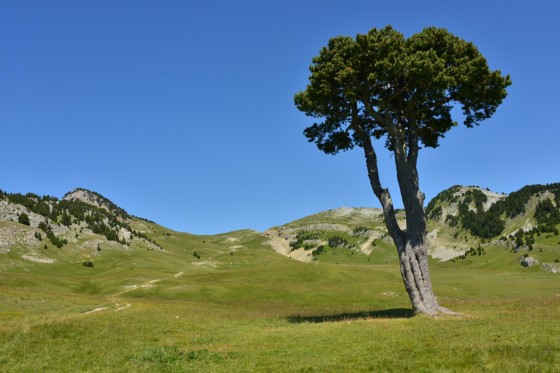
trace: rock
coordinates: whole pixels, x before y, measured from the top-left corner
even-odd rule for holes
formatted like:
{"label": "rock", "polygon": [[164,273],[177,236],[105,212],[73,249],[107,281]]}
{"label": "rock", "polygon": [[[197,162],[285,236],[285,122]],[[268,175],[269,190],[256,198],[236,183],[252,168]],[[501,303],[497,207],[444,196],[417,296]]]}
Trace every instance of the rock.
{"label": "rock", "polygon": [[524,267],[531,267],[539,264],[538,260],[536,258],[530,257],[522,257],[520,260],[521,265]]}
{"label": "rock", "polygon": [[560,273],[560,267],[550,264],[544,263],[541,266],[542,269],[548,272],[555,273]]}

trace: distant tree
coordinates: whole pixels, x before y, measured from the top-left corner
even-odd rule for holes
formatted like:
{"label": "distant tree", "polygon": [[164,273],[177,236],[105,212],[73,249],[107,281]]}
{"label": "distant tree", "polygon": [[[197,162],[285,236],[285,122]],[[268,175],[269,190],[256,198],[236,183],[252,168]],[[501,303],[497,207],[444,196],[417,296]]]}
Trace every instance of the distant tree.
{"label": "distant tree", "polygon": [[72,224],[72,220],[70,215],[65,211],[62,216],[61,220],[61,224],[68,227]]}
{"label": "distant tree", "polygon": [[[423,205],[425,197],[420,190],[417,164],[420,147],[437,147],[440,139],[457,124],[452,117],[453,106],[462,108],[464,124],[469,128],[492,116],[506,95],[506,88],[511,84],[509,76],[504,76],[498,71],[491,71],[485,59],[472,42],[467,42],[440,28],[430,27],[408,38],[389,26],[379,30],[374,28],[366,34],[359,34],[355,38],[343,36],[332,38],[312,61],[308,87],[295,95],[295,106],[307,115],[316,118],[317,122],[305,129],[304,135],[324,153],[333,154],[358,146],[364,150],[369,180],[374,193],[381,203],[387,228],[398,251],[403,281],[415,312],[429,314],[449,311],[439,305],[433,292],[428,268],[426,238],[426,219]],[[398,226],[390,193],[381,183],[373,140],[383,140],[386,148],[392,152],[408,227],[404,230]]]}
{"label": "distant tree", "polygon": [[347,240],[345,238],[338,236],[333,236],[328,239],[328,246],[333,247],[331,248],[341,247],[345,247],[349,245]]}
{"label": "distant tree", "polygon": [[23,212],[18,215],[18,222],[21,224],[28,225],[29,227],[30,223],[29,216],[25,213]]}

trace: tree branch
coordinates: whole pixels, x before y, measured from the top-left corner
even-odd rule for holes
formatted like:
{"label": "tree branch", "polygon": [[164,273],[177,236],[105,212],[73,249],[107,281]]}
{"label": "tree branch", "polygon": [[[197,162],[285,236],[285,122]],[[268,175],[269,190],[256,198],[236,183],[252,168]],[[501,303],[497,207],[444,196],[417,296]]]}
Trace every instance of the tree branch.
{"label": "tree branch", "polygon": [[375,194],[382,206],[386,225],[391,236],[398,247],[403,247],[404,239],[405,234],[399,226],[397,221],[391,196],[388,189],[382,187],[379,176],[377,158],[375,151],[372,144],[370,136],[366,133],[359,123],[359,119],[357,113],[357,106],[354,104],[352,119],[352,129],[354,130],[362,144],[364,150],[370,183]]}
{"label": "tree branch", "polygon": [[380,113],[373,108],[370,102],[367,97],[363,97],[362,101],[366,110],[366,113],[375,120],[383,127],[387,130],[389,138],[392,140],[392,144],[394,148],[396,158],[397,157],[402,157],[404,153],[402,128],[401,128],[393,123],[393,119],[389,113],[388,102],[386,106],[387,108],[387,112],[383,114]]}
{"label": "tree branch", "polygon": [[409,122],[408,143],[409,148],[408,150],[407,163],[412,167],[416,168],[418,156],[419,146],[418,144],[419,140],[418,131],[417,114],[414,109],[414,105],[407,105],[407,118]]}

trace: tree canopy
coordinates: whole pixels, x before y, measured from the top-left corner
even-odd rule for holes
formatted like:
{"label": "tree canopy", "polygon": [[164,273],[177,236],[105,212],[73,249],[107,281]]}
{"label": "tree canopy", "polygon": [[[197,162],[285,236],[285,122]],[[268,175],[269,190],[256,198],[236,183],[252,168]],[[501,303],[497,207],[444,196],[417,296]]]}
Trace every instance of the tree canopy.
{"label": "tree canopy", "polygon": [[296,94],[295,101],[297,108],[320,121],[305,129],[304,133],[310,142],[315,142],[321,151],[332,154],[361,145],[362,139],[357,133],[356,124],[371,138],[379,139],[386,136],[385,146],[394,152],[398,147],[414,158],[420,145],[436,148],[445,133],[458,123],[452,119],[451,109],[459,104],[464,115],[463,122],[469,128],[490,117],[506,96],[506,89],[511,83],[509,76],[503,76],[499,70],[492,71],[474,44],[466,41],[441,28],[430,27],[408,38],[389,26],[382,29],[372,29],[366,34],[358,34],[355,38],[344,36],[332,38],[329,42],[311,62],[309,83],[305,91]]}

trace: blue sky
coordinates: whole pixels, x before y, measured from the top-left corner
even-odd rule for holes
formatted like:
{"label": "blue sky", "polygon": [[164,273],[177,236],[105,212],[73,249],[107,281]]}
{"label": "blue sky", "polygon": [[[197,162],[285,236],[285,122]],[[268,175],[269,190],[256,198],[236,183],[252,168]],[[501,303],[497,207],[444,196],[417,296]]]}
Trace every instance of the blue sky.
{"label": "blue sky", "polygon": [[[379,206],[369,186],[361,149],[329,157],[307,142],[301,131],[313,121],[295,109],[292,96],[307,85],[309,63],[332,36],[360,34],[389,24],[409,36],[428,26],[444,27],[456,35],[475,43],[493,68],[510,75],[513,83],[506,99],[493,117],[472,130],[457,128],[449,132],[439,148],[420,153],[420,183],[428,199],[454,184],[477,185],[508,193],[528,184],[560,182],[559,150],[560,128],[558,117],[560,10],[556,1],[513,2],[509,1],[234,1],[0,1],[0,188],[9,192],[30,192],[60,196],[77,186],[97,191],[135,215],[148,218],[172,229],[194,233],[216,233],[245,228],[262,230],[323,210],[345,206]],[[382,181],[399,200],[392,158],[379,148]]]}

